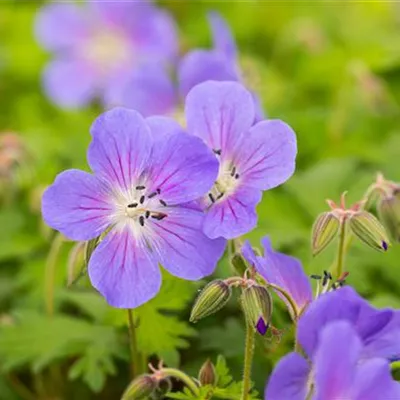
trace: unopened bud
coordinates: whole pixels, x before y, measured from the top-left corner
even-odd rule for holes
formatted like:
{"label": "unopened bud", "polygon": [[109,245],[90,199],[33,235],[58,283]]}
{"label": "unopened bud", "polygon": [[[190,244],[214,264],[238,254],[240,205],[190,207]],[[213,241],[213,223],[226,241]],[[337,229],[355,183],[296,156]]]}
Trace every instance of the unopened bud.
{"label": "unopened bud", "polygon": [[378,214],[381,221],[393,239],[400,242],[400,190],[396,190],[390,197],[386,197],[380,200],[378,204]]}
{"label": "unopened bud", "polygon": [[365,211],[361,211],[352,215],[349,220],[349,226],[352,232],[362,241],[366,244],[375,249],[381,251],[386,251],[390,243],[384,228],[377,218],[371,214]]}
{"label": "unopened bud", "polygon": [[326,212],[319,215],[313,226],[312,233],[312,251],[314,256],[318,254],[326,248],[332,241],[336,236],[338,232],[340,225],[340,221],[332,212]]}
{"label": "unopened bud", "polygon": [[205,286],[196,299],[191,312],[190,319],[191,322],[195,322],[202,318],[215,313],[223,307],[229,300],[231,296],[232,292],[230,286],[222,280],[214,280]]}
{"label": "unopened bud", "polygon": [[236,253],[232,256],[231,261],[231,263],[235,270],[239,276],[243,276],[248,267],[246,261],[242,255],[243,254],[237,253]]}
{"label": "unopened bud", "polygon": [[148,399],[152,393],[153,393],[157,386],[157,382],[152,376],[148,374],[144,374],[139,376],[133,380],[127,388],[122,396],[121,400],[137,400]]}
{"label": "unopened bud", "polygon": [[272,298],[268,290],[264,286],[258,285],[253,285],[243,290],[241,298],[242,304],[247,322],[260,334],[264,336],[267,331],[272,313]]}
{"label": "unopened bud", "polygon": [[212,362],[211,362],[209,358],[202,366],[200,369],[198,379],[200,381],[201,385],[215,385],[217,381],[217,376],[215,368]]}

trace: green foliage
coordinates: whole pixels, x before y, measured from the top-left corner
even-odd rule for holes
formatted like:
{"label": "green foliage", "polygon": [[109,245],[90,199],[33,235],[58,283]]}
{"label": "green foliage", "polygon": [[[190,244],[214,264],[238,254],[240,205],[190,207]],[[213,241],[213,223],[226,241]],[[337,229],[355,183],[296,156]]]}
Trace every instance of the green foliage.
{"label": "green foliage", "polygon": [[[201,387],[199,395],[192,394],[188,389],[184,389],[184,391],[179,393],[167,393],[168,397],[173,399],[192,400],[226,399],[235,400],[240,400],[242,393],[242,381],[234,381],[224,357],[219,355],[215,367],[218,379],[215,387],[208,385]],[[253,390],[249,395],[248,400],[259,400],[260,398],[256,391]]]}
{"label": "green foliage", "polygon": [[[245,236],[258,248],[262,237],[268,234],[276,248],[300,258],[309,275],[328,268],[334,258],[335,242],[314,259],[310,254],[310,233],[314,218],[326,209],[325,198],[336,200],[347,189],[349,203],[359,200],[379,169],[390,179],[399,181],[400,137],[399,133],[400,95],[400,36],[397,5],[392,2],[338,2],[334,4],[298,2],[288,7],[287,3],[202,1],[188,2],[162,0],[161,5],[169,10],[178,21],[183,49],[211,46],[211,39],[205,13],[211,9],[219,10],[232,27],[237,39],[245,83],[260,94],[267,116],[287,121],[297,133],[299,149],[296,174],[282,187],[266,192],[258,208],[259,219],[257,229]],[[49,58],[36,42],[33,33],[34,18],[43,1],[2,2],[0,9],[0,132],[16,131],[27,153],[12,180],[5,183],[0,178],[0,398],[19,399],[15,378],[30,389],[36,398],[118,399],[129,380],[129,351],[126,311],[111,309],[91,286],[86,276],[67,288],[67,266],[72,244],[64,242],[57,257],[54,279],[54,315],[50,318],[44,310],[46,264],[54,234],[44,225],[40,215],[40,194],[61,170],[72,167],[87,169],[86,149],[90,140],[89,126],[101,110],[97,105],[74,111],[61,110],[51,104],[43,94],[40,77]],[[220,358],[217,363],[220,379],[217,388],[200,388],[202,400],[213,390],[213,398],[236,399],[240,396],[244,334],[242,316],[234,300],[223,309],[192,326],[188,321],[198,285],[182,281],[164,273],[162,290],[156,298],[134,311],[137,333],[138,349],[146,359],[142,364],[162,358],[168,366],[179,367],[195,376],[206,358],[223,353],[230,367]],[[371,251],[355,241],[346,260],[346,268],[350,273],[347,281],[379,307],[400,306],[400,246],[394,244],[386,254]],[[280,344],[258,338],[253,371],[255,386],[261,393],[252,398],[261,398],[266,379],[275,362],[293,347],[293,335],[286,311],[275,296],[273,324],[286,332]],[[212,279],[228,277],[232,272],[226,257],[221,260]],[[181,393],[170,393],[169,398],[193,399],[187,389]],[[62,372],[60,382],[52,375],[57,368]]]}

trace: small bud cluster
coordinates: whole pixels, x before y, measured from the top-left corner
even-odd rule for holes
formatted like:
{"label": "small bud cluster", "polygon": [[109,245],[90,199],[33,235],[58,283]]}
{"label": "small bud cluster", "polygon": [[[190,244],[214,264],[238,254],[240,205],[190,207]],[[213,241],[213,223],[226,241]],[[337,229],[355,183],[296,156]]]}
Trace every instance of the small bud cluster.
{"label": "small bud cluster", "polygon": [[[190,317],[190,322],[196,322],[200,319],[215,313],[225,306],[232,294],[232,286],[240,286],[242,289],[240,300],[246,319],[247,323],[253,327],[255,331],[264,336],[268,329],[272,313],[272,298],[267,288],[257,283],[255,279],[242,278],[239,277],[235,278],[229,278],[225,280],[215,280],[211,282],[202,290],[194,303]],[[244,262],[243,258],[239,261]]]}

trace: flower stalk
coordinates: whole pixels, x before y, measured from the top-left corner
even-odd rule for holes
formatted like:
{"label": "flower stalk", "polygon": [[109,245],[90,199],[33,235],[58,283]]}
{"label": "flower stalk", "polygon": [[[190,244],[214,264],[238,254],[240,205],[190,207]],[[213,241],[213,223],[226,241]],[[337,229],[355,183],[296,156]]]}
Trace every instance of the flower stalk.
{"label": "flower stalk", "polygon": [[254,352],[255,333],[253,328],[247,320],[246,322],[246,331],[245,350],[244,359],[243,382],[243,389],[242,393],[241,400],[246,400],[249,398],[249,394],[251,386],[251,376],[252,364]]}
{"label": "flower stalk", "polygon": [[339,236],[339,241],[337,255],[336,268],[335,266],[334,276],[335,280],[339,279],[341,276],[343,272],[344,262],[346,251],[346,228],[347,222],[344,218],[341,224]]}
{"label": "flower stalk", "polygon": [[141,372],[139,371],[140,365],[140,358],[137,349],[138,348],[137,343],[136,328],[134,320],[133,311],[132,309],[128,309],[128,323],[129,337],[131,357],[131,374],[133,379]]}

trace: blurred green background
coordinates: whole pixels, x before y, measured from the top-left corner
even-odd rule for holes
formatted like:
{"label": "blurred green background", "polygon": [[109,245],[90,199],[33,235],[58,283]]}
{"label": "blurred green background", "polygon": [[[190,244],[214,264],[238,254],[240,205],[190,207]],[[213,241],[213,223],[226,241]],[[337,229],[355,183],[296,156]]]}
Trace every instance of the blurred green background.
{"label": "blurred green background", "polygon": [[[311,258],[309,240],[311,226],[318,213],[325,210],[325,198],[337,199],[347,189],[349,202],[358,200],[380,170],[391,180],[400,180],[399,161],[400,157],[399,112],[400,90],[400,6],[394,2],[353,2],[181,1],[167,0],[159,3],[171,12],[179,25],[182,53],[194,48],[212,46],[206,13],[216,9],[226,18],[235,35],[247,84],[261,95],[267,116],[287,121],[297,132],[299,149],[297,172],[285,186],[265,193],[259,208],[259,226],[247,237],[257,246],[262,235],[270,235],[276,248],[301,258],[308,273],[316,273],[328,268],[334,256],[334,247],[315,259]],[[40,214],[40,194],[64,168],[88,168],[85,160],[90,124],[101,111],[96,106],[72,112],[56,108],[42,95],[40,74],[49,56],[36,44],[32,31],[35,14],[43,2],[29,1],[3,1],[0,5],[0,367],[0,400],[37,399],[118,399],[129,381],[129,350],[125,311],[111,309],[92,288],[85,277],[68,286],[78,276],[83,264],[82,248],[73,243],[64,242],[42,222]],[[154,300],[136,310],[139,349],[143,360],[163,358],[169,366],[178,366],[194,376],[207,357],[215,361],[217,354],[224,354],[236,380],[241,376],[244,336],[242,319],[236,299],[216,315],[194,325],[189,324],[188,317],[197,289],[205,284],[184,282],[166,275],[162,290]],[[400,307],[400,248],[394,245],[386,255],[355,244],[350,251],[346,266],[350,274],[348,282],[376,305]],[[254,371],[256,386],[261,393],[273,363],[291,349],[293,336],[287,315],[277,298],[272,323],[284,331],[282,342],[258,338]],[[228,276],[232,271],[225,257],[220,264],[215,276]]]}

